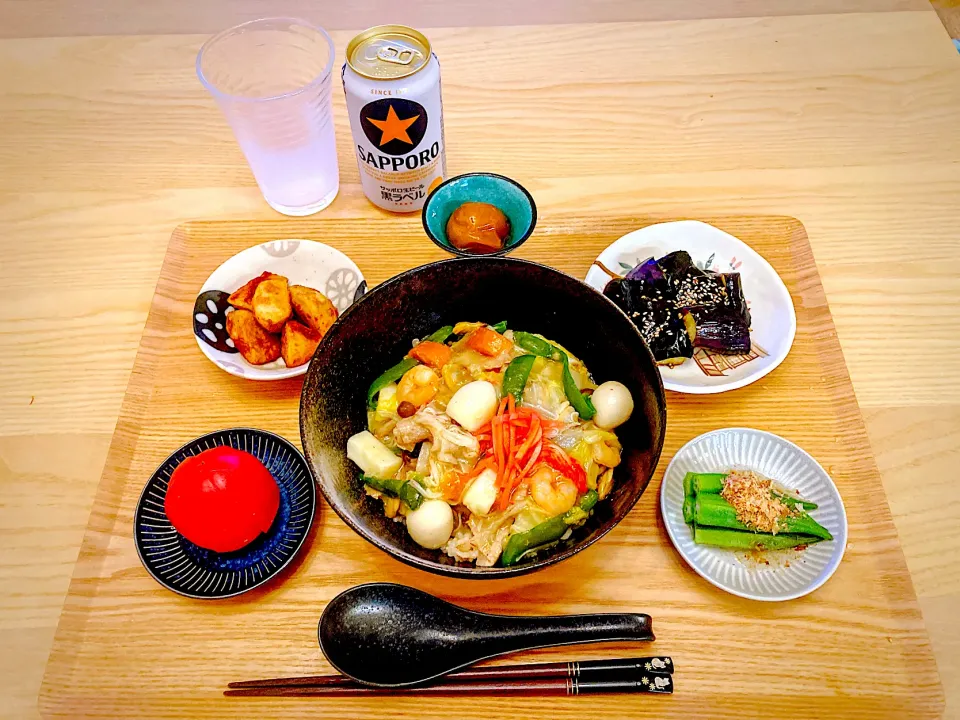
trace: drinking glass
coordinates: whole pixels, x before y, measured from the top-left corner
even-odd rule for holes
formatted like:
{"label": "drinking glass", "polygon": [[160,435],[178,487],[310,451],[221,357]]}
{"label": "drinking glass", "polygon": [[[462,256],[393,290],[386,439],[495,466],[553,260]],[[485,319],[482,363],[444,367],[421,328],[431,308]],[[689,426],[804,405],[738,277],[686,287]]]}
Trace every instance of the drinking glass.
{"label": "drinking glass", "polygon": [[221,32],[207,41],[199,51],[196,62],[197,76],[215,99],[231,127],[267,203],[282,214],[300,216],[315,213],[330,204],[338,192],[339,182],[331,94],[334,45],[326,31],[303,20],[294,18],[265,18],[245,23]]}

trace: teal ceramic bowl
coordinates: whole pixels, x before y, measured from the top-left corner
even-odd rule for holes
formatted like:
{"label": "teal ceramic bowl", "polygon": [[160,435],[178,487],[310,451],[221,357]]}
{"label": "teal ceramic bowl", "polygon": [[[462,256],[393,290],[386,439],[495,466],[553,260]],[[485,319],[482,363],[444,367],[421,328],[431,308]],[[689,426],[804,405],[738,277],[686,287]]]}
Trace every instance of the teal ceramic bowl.
{"label": "teal ceramic bowl", "polygon": [[[423,226],[430,239],[445,251],[462,257],[504,256],[520,246],[533,232],[537,219],[536,205],[530,193],[517,182],[507,177],[491,173],[470,173],[451,178],[438,186],[428,197],[422,211]],[[447,239],[446,225],[453,212],[465,202],[483,202],[496,206],[508,217],[511,230],[501,250],[483,253],[462,250],[453,246]]]}

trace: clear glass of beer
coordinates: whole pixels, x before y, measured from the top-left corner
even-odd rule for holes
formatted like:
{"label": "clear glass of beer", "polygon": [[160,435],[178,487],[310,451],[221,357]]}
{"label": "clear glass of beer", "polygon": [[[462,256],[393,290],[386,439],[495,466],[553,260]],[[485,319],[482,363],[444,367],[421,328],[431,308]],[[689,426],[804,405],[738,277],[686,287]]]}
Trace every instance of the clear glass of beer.
{"label": "clear glass of beer", "polygon": [[323,209],[333,201],[339,189],[339,179],[331,95],[334,45],[326,31],[304,20],[293,18],[265,18],[242,24],[219,33],[207,41],[199,51],[196,62],[198,77],[217,102],[233,131],[267,203],[280,213],[297,216],[308,215]]}

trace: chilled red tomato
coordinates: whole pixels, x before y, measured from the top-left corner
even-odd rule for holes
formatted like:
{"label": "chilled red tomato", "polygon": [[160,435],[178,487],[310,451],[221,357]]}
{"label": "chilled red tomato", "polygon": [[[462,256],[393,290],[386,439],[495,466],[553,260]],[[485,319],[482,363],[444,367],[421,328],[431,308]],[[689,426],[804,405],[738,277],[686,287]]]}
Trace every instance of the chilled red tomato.
{"label": "chilled red tomato", "polygon": [[217,447],[185,459],[172,473],[165,501],[165,511],[174,528],[191,542],[201,547],[218,552],[231,552],[243,548],[269,529],[278,511],[280,497],[277,483],[263,464],[251,454],[228,447]]}

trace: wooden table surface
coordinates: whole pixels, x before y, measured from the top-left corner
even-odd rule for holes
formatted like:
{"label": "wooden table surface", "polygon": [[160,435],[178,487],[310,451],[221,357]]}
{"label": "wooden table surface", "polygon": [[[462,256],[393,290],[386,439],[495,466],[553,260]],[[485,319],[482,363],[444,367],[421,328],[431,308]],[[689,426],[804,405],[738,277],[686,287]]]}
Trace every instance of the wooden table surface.
{"label": "wooden table surface", "polygon": [[[954,477],[960,457],[960,262],[960,58],[925,0],[652,0],[599,2],[555,9],[554,4],[432,0],[399,13],[375,2],[319,11],[315,2],[278,3],[333,29],[339,53],[355,28],[398,19],[426,29],[442,59],[449,169],[452,173],[489,168],[517,178],[530,187],[543,213],[565,211],[698,215],[769,213],[797,216],[808,231],[940,668],[950,716],[960,716],[960,630],[954,618],[960,598],[960,489]],[[153,3],[112,0],[0,0],[0,279],[0,648],[0,715],[35,718],[37,690],[171,229],[187,218],[272,218],[223,119],[194,76],[192,59],[207,32],[268,11],[255,0]],[[341,94],[335,93],[342,191],[325,216],[378,217],[359,191]],[[543,49],[523,67],[510,64],[510,46],[534,43]]]}

